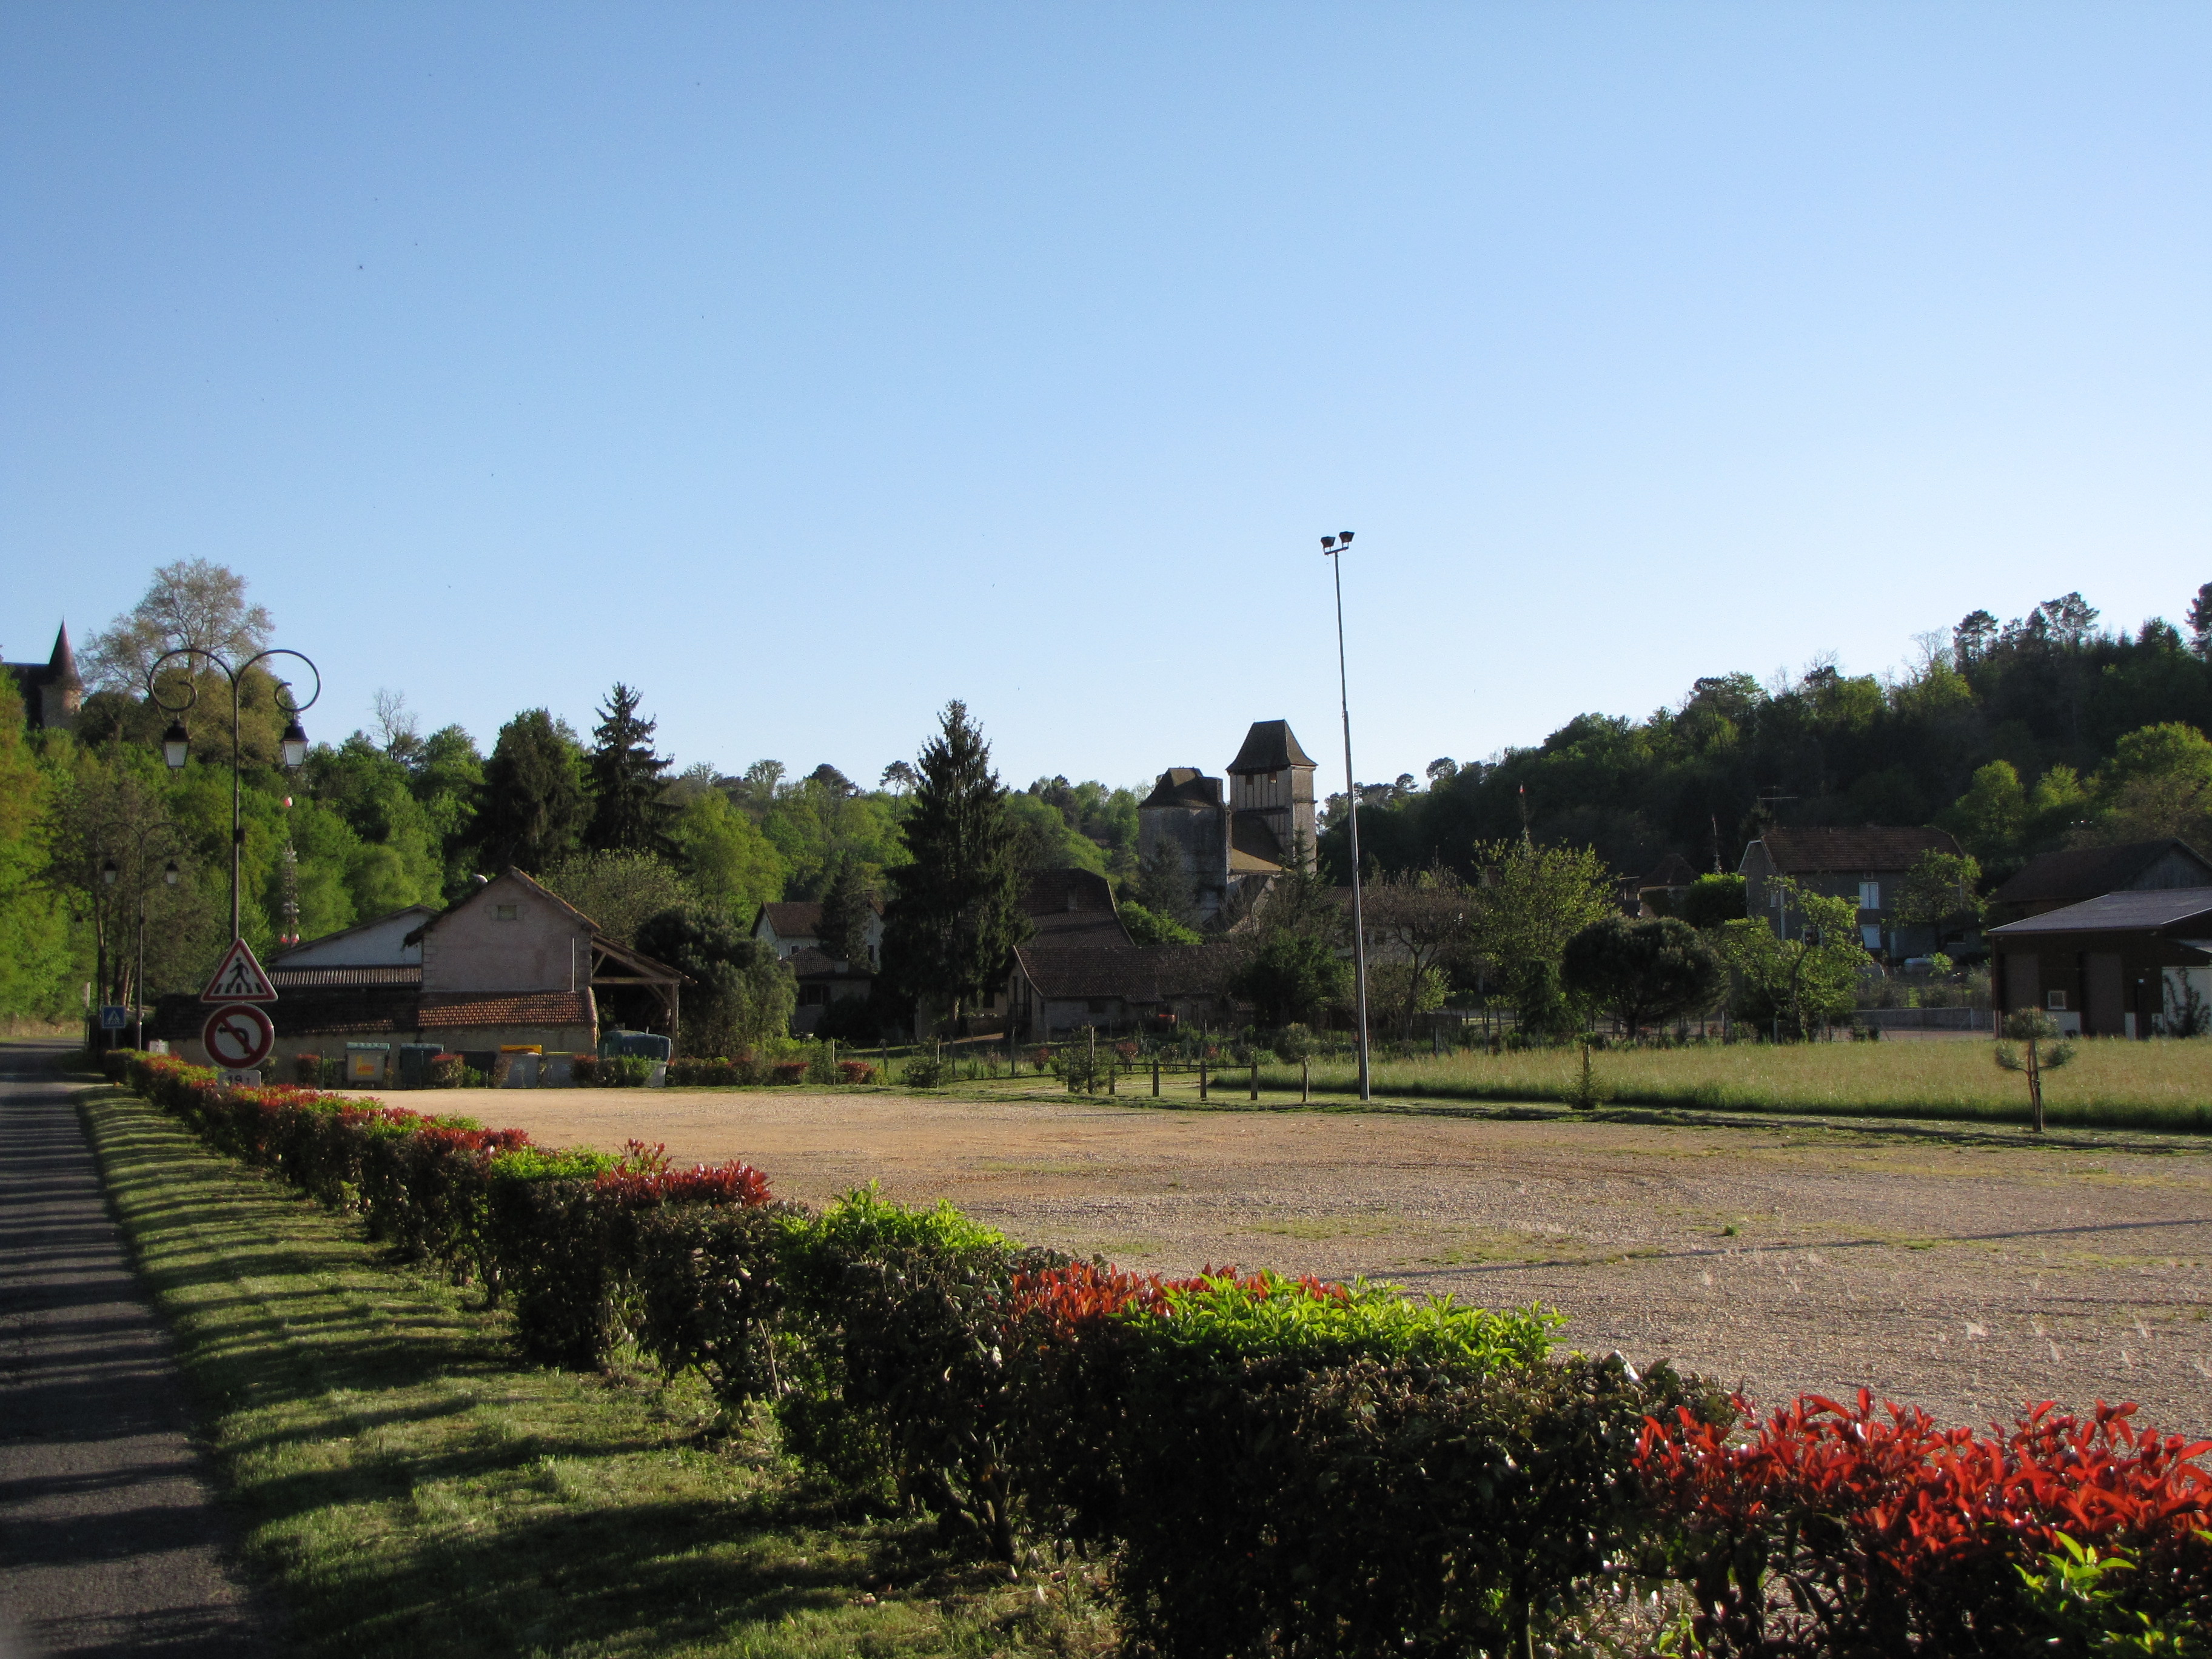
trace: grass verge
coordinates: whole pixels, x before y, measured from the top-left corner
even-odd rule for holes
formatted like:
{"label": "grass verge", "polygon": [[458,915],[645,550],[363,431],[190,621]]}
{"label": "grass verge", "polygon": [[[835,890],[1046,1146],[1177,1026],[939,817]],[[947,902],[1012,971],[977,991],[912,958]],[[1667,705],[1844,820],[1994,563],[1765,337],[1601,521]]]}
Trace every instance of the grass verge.
{"label": "grass verge", "polygon": [[[1594,1082],[1617,1105],[2026,1123],[2029,1115],[2025,1085],[1994,1066],[1989,1041],[1759,1044],[1607,1051],[1592,1055]],[[2160,1039],[2141,1042],[2101,1038],[2081,1043],[2073,1064],[2045,1082],[2046,1119],[2054,1125],[2191,1132],[2212,1132],[2212,1041]],[[1492,1054],[1479,1053],[1377,1062],[1372,1074],[1376,1095],[1439,1100],[1565,1103],[1579,1076],[1580,1053],[1563,1048]],[[1316,1094],[1356,1093],[1356,1073],[1349,1065],[1323,1062],[1312,1068]],[[1270,1091],[1295,1091],[1300,1083],[1296,1067],[1261,1066],[1261,1085]]]}
{"label": "grass verge", "polygon": [[1103,1653],[1113,1635],[1082,1574],[1006,1576],[947,1556],[918,1521],[848,1516],[753,1435],[722,1439],[704,1392],[629,1368],[585,1376],[522,1366],[507,1345],[505,1318],[434,1278],[387,1264],[356,1227],[206,1150],[179,1126],[132,1095],[95,1088],[82,1105],[116,1211],[172,1329],[256,1573],[273,1585],[300,1650],[311,1655],[875,1656]]}

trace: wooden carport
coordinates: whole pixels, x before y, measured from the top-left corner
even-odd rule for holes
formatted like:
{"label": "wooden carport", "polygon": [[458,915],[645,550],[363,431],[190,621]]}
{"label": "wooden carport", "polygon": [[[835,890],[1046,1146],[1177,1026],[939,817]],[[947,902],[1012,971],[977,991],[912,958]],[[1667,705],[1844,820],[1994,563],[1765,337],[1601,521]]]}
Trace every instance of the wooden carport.
{"label": "wooden carport", "polygon": [[601,934],[592,939],[592,962],[590,983],[594,991],[605,987],[641,987],[652,992],[661,1006],[672,1050],[679,1035],[681,985],[692,981],[679,970]]}

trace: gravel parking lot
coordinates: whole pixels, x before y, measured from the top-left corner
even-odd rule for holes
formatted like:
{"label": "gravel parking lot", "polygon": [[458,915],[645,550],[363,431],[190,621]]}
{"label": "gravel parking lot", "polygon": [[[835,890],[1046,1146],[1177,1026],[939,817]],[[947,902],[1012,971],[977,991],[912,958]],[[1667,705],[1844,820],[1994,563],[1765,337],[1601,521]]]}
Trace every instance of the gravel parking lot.
{"label": "gravel parking lot", "polygon": [[817,1202],[872,1178],[904,1201],[946,1200],[1026,1240],[1172,1273],[1228,1262],[1342,1277],[1362,1274],[1494,1305],[1541,1300],[1567,1315],[1564,1341],[1590,1352],[1619,1348],[1639,1364],[1666,1356],[1777,1402],[1802,1389],[1838,1395],[1860,1388],[1977,1425],[2030,1401],[2138,1400],[2148,1420],[2184,1431],[2212,1431],[2212,1142],[2136,1133],[2053,1133],[2038,1146],[2014,1128],[1890,1121],[1662,1118],[1656,1114],[1422,1109],[1380,1112],[1160,1109],[1047,1094],[979,1101],[853,1091],[490,1091],[438,1097],[438,1103],[559,1145],[659,1141],[682,1162],[741,1157],[767,1170],[780,1194]]}

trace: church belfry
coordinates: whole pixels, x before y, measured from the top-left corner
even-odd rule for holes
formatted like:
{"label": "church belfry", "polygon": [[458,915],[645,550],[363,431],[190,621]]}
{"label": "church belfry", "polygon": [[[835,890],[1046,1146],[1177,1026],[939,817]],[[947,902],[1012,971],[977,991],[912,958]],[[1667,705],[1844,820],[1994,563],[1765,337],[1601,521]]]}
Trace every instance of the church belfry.
{"label": "church belfry", "polygon": [[1174,846],[1189,874],[1199,912],[1208,918],[1219,912],[1241,889],[1249,898],[1300,859],[1310,872],[1316,864],[1315,763],[1299,745],[1286,720],[1254,722],[1228,771],[1227,786],[1193,768],[1175,767],[1161,774],[1153,792],[1139,806],[1139,857],[1149,861],[1163,844]]}
{"label": "church belfry", "polygon": [[[1228,771],[1231,808],[1239,821],[1249,817],[1255,829],[1264,827],[1274,850],[1272,862],[1287,869],[1302,848],[1304,866],[1310,871],[1314,865],[1316,829],[1313,780],[1316,764],[1301,748],[1286,720],[1255,721]],[[1247,833],[1255,854],[1266,854],[1258,836]]]}

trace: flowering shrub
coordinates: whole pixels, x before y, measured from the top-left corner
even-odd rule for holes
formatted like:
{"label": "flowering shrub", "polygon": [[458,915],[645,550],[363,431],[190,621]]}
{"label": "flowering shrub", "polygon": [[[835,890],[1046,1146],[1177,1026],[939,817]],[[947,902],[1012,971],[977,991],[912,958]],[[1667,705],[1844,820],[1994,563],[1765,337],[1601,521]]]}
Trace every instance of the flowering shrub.
{"label": "flowering shrub", "polygon": [[586,1050],[574,1053],[571,1058],[571,1080],[577,1086],[592,1086],[598,1084],[601,1069],[600,1057],[594,1052]]}
{"label": "flowering shrub", "polygon": [[876,1076],[876,1068],[867,1062],[853,1060],[842,1060],[836,1063],[836,1081],[847,1085],[862,1085],[874,1082]]}
{"label": "flowering shrub", "polygon": [[428,1087],[453,1089],[463,1086],[468,1069],[464,1055],[449,1052],[441,1052],[432,1056],[428,1063],[427,1076]]}
{"label": "flowering shrub", "polygon": [[2133,1425],[2134,1406],[2100,1407],[2084,1419],[2036,1406],[2008,1432],[1939,1428],[1919,1409],[1887,1405],[1878,1413],[1863,1390],[1853,1407],[1812,1395],[1774,1413],[1746,1443],[1730,1444],[1730,1434],[1750,1413],[1740,1399],[1735,1420],[1652,1419],[1644,1428],[1635,1460],[1655,1515],[1672,1530],[1668,1562],[1696,1599],[1695,1634],[1708,1652],[1724,1655],[1932,1651],[1996,1655],[2047,1646],[2057,1634],[2026,1593],[2022,1577],[2061,1552],[2061,1540],[2127,1551],[2134,1565],[2116,1601],[2122,1613],[2212,1619],[2212,1479],[2199,1462],[2212,1443],[2190,1443]]}

